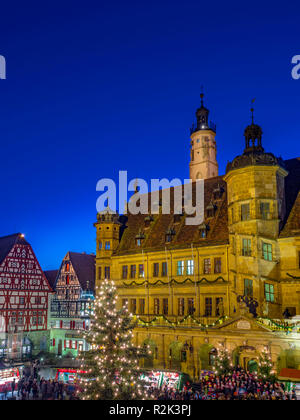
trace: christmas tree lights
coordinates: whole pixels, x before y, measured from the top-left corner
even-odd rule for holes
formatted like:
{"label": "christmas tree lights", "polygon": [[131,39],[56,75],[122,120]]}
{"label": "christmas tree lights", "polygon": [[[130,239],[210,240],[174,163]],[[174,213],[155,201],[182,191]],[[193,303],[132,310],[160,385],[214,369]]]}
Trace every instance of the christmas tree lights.
{"label": "christmas tree lights", "polygon": [[218,375],[226,375],[232,372],[233,368],[233,365],[231,357],[228,349],[227,349],[223,346],[219,346],[217,349],[217,354],[215,358],[214,369],[215,374]]}
{"label": "christmas tree lights", "polygon": [[259,358],[258,369],[258,377],[264,382],[274,382],[276,381],[276,377],[274,368],[270,351],[269,351],[268,347],[264,347],[264,348]]}
{"label": "christmas tree lights", "polygon": [[117,298],[117,292],[113,281],[104,280],[101,285],[97,290],[97,296],[94,302],[94,308],[92,313],[91,326],[90,330],[84,333],[85,339],[89,346],[89,350],[80,354],[81,360],[81,371],[85,372],[80,377],[78,394],[82,400],[126,400],[143,399],[147,398],[145,384],[140,377],[139,359],[151,353],[150,348],[135,347],[132,342],[134,325],[132,321],[134,319],[126,307],[120,310],[116,310]]}

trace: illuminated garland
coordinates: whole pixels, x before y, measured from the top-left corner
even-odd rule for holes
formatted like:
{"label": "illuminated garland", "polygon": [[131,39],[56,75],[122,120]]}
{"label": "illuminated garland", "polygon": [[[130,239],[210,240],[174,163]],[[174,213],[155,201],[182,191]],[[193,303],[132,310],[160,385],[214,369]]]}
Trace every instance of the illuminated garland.
{"label": "illuminated garland", "polygon": [[168,323],[170,325],[174,327],[178,326],[190,319],[196,324],[202,328],[212,328],[218,325],[221,325],[228,318],[227,316],[223,316],[221,317],[213,323],[211,324],[205,324],[199,321],[192,315],[186,315],[183,319],[176,321],[175,322],[170,320],[164,315],[158,315],[160,316],[156,316],[150,321],[145,320],[138,316],[134,317],[137,323],[141,322],[144,326],[151,326],[161,319]]}
{"label": "illuminated garland", "polygon": [[296,323],[292,325],[286,324],[282,324],[273,320],[274,319],[266,318],[257,318],[257,320],[261,325],[265,325],[267,324],[263,321],[268,321],[269,323],[269,325],[268,326],[272,328],[274,330],[290,332],[292,332],[296,326],[297,329],[297,332],[300,332],[300,328],[299,323]]}
{"label": "illuminated garland", "polygon": [[166,285],[170,285],[174,284],[181,285],[186,283],[189,282],[195,285],[198,285],[205,281],[206,282],[210,284],[214,284],[220,280],[224,283],[228,283],[227,282],[223,277],[219,276],[214,280],[208,280],[208,279],[204,277],[201,279],[195,282],[192,279],[188,278],[181,282],[171,278],[170,282],[165,282],[161,280],[158,280],[152,283],[151,283],[147,280],[144,281],[140,283],[135,282],[137,281],[133,281],[127,285],[124,281],[123,283],[124,287],[140,286],[144,286],[145,284],[148,286],[155,286],[159,284]]}

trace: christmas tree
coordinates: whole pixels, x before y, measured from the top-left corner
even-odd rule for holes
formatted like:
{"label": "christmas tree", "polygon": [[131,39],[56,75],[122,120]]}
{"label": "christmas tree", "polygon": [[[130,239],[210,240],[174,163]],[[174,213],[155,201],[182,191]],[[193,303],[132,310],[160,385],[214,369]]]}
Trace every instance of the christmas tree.
{"label": "christmas tree", "polygon": [[222,346],[219,346],[217,350],[217,354],[215,358],[215,360],[214,371],[216,375],[226,375],[232,372],[233,366],[229,351],[229,350]]}
{"label": "christmas tree", "polygon": [[81,398],[87,400],[109,400],[118,399],[122,400],[143,399],[147,397],[145,390],[145,384],[140,378],[139,359],[145,356],[145,351],[150,352],[150,350],[134,346],[132,342],[134,326],[132,320],[132,316],[126,307],[120,310],[116,310],[117,298],[116,288],[113,281],[104,280],[101,286],[97,291],[97,296],[94,302],[94,307],[92,315],[90,330],[85,333],[85,339],[89,346],[89,350],[81,354],[81,371],[79,385]]}
{"label": "christmas tree", "polygon": [[273,364],[271,356],[269,349],[266,346],[259,357],[258,370],[258,378],[265,382],[275,382],[276,380],[275,372],[273,368]]}

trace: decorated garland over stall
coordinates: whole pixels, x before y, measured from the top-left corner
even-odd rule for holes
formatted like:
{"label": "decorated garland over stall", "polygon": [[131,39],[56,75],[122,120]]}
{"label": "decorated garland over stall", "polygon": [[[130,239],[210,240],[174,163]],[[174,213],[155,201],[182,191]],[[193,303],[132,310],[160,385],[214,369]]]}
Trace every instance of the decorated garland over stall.
{"label": "decorated garland over stall", "polygon": [[175,327],[179,326],[186,322],[186,321],[190,320],[195,324],[200,327],[205,329],[210,328],[212,328],[222,324],[229,317],[225,316],[222,316],[217,320],[211,324],[205,324],[198,320],[192,315],[187,315],[183,318],[181,320],[173,321],[169,319],[164,315],[157,315],[159,316],[155,316],[152,320],[148,321],[144,319],[139,316],[135,316],[134,319],[135,319],[137,323],[141,323],[144,326],[152,326],[159,321],[162,320],[169,324],[170,326]]}
{"label": "decorated garland over stall", "polygon": [[141,286],[145,286],[143,285],[151,286],[155,286],[159,284],[164,285],[173,285],[171,284],[182,285],[188,283],[188,282],[194,284],[194,285],[198,285],[205,281],[206,282],[210,284],[213,284],[219,281],[223,281],[221,282],[226,283],[228,282],[222,277],[220,276],[213,280],[208,280],[208,279],[204,277],[197,281],[196,282],[189,278],[187,278],[183,281],[178,281],[174,279],[171,279],[169,283],[168,281],[165,282],[161,280],[158,280],[152,283],[151,283],[147,280],[144,281],[140,283],[133,281],[127,285],[124,281],[123,283],[124,287]]}

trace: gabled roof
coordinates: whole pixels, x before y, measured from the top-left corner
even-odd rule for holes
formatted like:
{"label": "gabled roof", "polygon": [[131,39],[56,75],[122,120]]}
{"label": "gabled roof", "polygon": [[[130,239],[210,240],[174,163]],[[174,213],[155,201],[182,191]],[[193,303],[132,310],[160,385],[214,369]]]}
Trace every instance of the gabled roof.
{"label": "gabled roof", "polygon": [[280,234],[280,237],[300,236],[300,158],[295,158],[293,159],[287,160],[284,162],[287,169],[289,173],[285,180],[285,187],[286,209],[286,215],[285,222]]}
{"label": "gabled roof", "polygon": [[55,285],[57,276],[59,272],[59,270],[46,270],[48,271],[44,271],[44,273],[47,279],[49,284],[53,290],[55,289]]}
{"label": "gabled roof", "polygon": [[[124,223],[120,244],[114,254],[121,254],[139,252],[143,249],[152,250],[156,250],[164,248],[165,246],[169,249],[184,247],[192,243],[198,246],[205,246],[223,244],[229,242],[227,207],[227,186],[221,175],[204,181],[204,207],[205,217],[204,222],[208,226],[206,238],[202,238],[199,231],[199,225],[187,225],[185,222],[185,215],[176,220],[172,211],[174,208],[174,189],[170,188],[170,204],[171,214],[152,214],[153,220],[148,228],[145,223],[145,215],[140,214],[134,215],[130,214],[120,217],[120,221]],[[213,217],[208,217],[206,210],[211,202],[214,206],[214,213]],[[139,248],[136,243],[136,238],[142,231],[145,238]],[[172,241],[166,244],[166,232],[173,231]],[[196,192],[195,183],[193,183],[193,206],[196,202]],[[216,191],[221,192],[221,197],[216,199],[213,197]],[[149,204],[148,208],[151,208],[151,192],[148,195]],[[160,190],[160,198],[163,196]]]}
{"label": "gabled roof", "polygon": [[94,291],[95,287],[95,255],[87,254],[83,253],[69,252],[69,257],[76,274],[80,283],[81,287],[83,291]]}
{"label": "gabled roof", "polygon": [[0,262],[1,264],[13,247],[17,244],[25,245],[29,245],[29,244],[21,233],[15,233],[17,234],[7,235],[9,236],[0,237]]}

